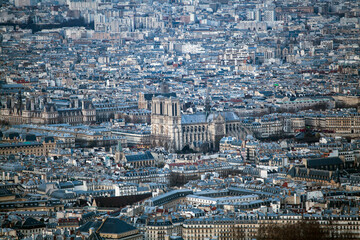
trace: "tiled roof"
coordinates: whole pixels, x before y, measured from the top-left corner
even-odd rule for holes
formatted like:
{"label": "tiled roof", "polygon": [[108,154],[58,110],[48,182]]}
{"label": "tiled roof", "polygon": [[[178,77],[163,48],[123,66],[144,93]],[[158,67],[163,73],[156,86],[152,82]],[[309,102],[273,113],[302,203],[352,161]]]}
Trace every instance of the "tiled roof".
{"label": "tiled roof", "polygon": [[119,208],[124,207],[128,205],[133,204],[137,202],[141,201],[147,198],[151,197],[151,193],[146,193],[148,194],[134,195],[129,196],[111,197],[97,197],[93,200],[96,202],[97,207],[112,208]]}
{"label": "tiled roof", "polygon": [[343,164],[343,161],[338,157],[328,157],[330,158],[325,158],[311,159],[307,159],[307,167],[309,168],[313,167],[317,167],[327,165],[339,165]]}
{"label": "tiled roof", "polygon": [[184,124],[201,123],[206,123],[206,115],[203,113],[198,113],[196,114],[186,114],[181,116],[181,123]]}

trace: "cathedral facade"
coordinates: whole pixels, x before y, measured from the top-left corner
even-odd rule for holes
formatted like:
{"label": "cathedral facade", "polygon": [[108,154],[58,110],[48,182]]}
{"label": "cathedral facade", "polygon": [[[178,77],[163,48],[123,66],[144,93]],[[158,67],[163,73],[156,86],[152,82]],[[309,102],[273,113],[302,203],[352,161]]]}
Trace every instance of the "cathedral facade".
{"label": "cathedral facade", "polygon": [[157,96],[152,98],[152,102],[151,106],[152,110],[151,119],[152,143],[156,146],[161,146],[171,151],[180,151],[187,147],[199,151],[218,150],[220,139],[226,136],[231,136],[239,138],[241,130],[240,121],[239,117],[233,112],[209,112],[209,111],[192,114],[182,114],[181,111],[179,99],[174,97]]}

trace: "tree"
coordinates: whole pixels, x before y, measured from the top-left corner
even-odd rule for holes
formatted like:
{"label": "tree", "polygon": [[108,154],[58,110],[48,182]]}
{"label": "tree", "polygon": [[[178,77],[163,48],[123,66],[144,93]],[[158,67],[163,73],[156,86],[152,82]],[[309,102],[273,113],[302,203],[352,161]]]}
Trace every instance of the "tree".
{"label": "tree", "polygon": [[131,120],[130,116],[126,115],[123,116],[123,117],[125,121],[125,123],[130,123],[131,121]]}
{"label": "tree", "polygon": [[4,120],[0,120],[0,126],[10,126],[10,123],[8,121]]}
{"label": "tree", "polygon": [[259,227],[258,232],[257,240],[318,240],[327,239],[328,234],[324,230],[328,229],[323,229],[317,221],[301,221],[296,223],[280,224],[263,224]]}
{"label": "tree", "polygon": [[241,240],[245,239],[246,235],[245,233],[245,229],[238,225],[234,225],[231,230],[231,233],[234,240]]}
{"label": "tree", "polygon": [[142,123],[141,117],[140,119],[139,117],[134,115],[133,117],[132,115],[131,122],[134,123]]}
{"label": "tree", "polygon": [[158,163],[157,166],[159,168],[163,168],[165,165],[166,164],[162,161]]}
{"label": "tree", "polygon": [[176,186],[181,186],[185,184],[186,182],[185,176],[179,173],[171,172],[170,175],[170,185],[171,187]]}
{"label": "tree", "polygon": [[347,231],[338,232],[334,225],[331,221],[328,225],[320,225],[319,221],[313,220],[303,220],[296,223],[274,224],[263,224],[259,227],[257,236],[256,240],[315,240],[342,239],[340,240],[350,239],[354,238],[354,234]]}
{"label": "tree", "polygon": [[322,110],[326,110],[328,106],[327,103],[318,103],[314,105],[312,109],[316,111]]}
{"label": "tree", "polygon": [[206,142],[202,144],[201,143],[200,150],[202,153],[206,153],[210,151],[210,147],[208,142]]}
{"label": "tree", "polygon": [[146,122],[147,124],[151,124],[151,116],[149,113],[146,117],[145,123]]}
{"label": "tree", "polygon": [[177,153],[182,154],[190,153],[194,153],[194,150],[192,148],[191,149],[189,145],[185,145],[182,149],[181,151],[177,151]]}

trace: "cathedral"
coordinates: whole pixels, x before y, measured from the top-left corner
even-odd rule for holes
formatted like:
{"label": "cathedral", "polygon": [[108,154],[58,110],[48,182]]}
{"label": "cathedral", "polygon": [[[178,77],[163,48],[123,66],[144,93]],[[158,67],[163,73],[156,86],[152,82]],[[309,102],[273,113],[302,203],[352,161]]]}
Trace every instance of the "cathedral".
{"label": "cathedral", "polygon": [[240,121],[239,117],[233,112],[210,112],[209,101],[207,96],[206,103],[206,111],[193,114],[182,114],[179,99],[171,96],[167,97],[159,95],[153,97],[151,107],[152,111],[151,116],[151,127],[152,141],[153,145],[164,147],[170,151],[180,151],[188,148],[197,151],[201,151],[218,150],[220,139],[226,136],[231,136],[239,138],[241,130]]}

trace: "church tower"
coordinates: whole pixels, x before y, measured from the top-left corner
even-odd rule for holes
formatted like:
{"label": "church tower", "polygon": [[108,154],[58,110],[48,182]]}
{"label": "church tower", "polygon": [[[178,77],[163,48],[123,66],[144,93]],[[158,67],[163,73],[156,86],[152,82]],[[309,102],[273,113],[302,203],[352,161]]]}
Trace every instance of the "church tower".
{"label": "church tower", "polygon": [[21,116],[22,114],[23,109],[22,94],[21,89],[18,93],[17,99],[17,103],[15,107],[17,115]]}
{"label": "church tower", "polygon": [[161,146],[167,149],[176,151],[182,149],[181,132],[181,114],[179,98],[171,97],[168,98],[160,95],[152,99],[152,107],[151,120],[152,130],[153,144],[157,146]]}
{"label": "church tower", "polygon": [[213,145],[213,149],[217,151],[219,150],[219,145],[221,138],[222,138],[226,135],[225,124],[225,120],[223,116],[219,113],[215,114],[214,115],[213,121],[210,124],[211,138]]}
{"label": "church tower", "polygon": [[123,161],[125,157],[122,147],[121,142],[119,139],[115,155],[115,163],[118,163],[122,161],[122,159]]}

